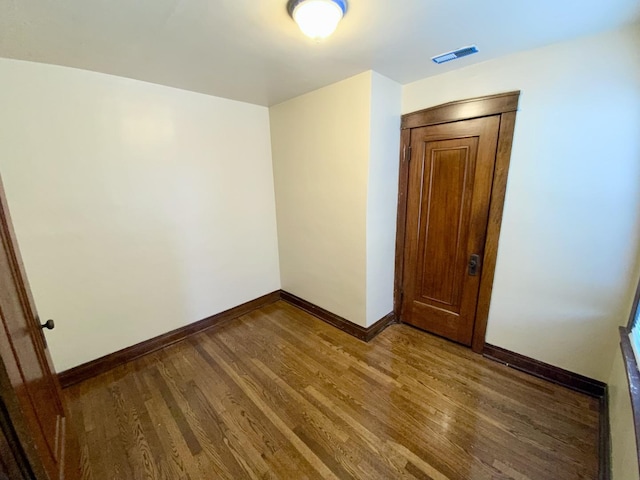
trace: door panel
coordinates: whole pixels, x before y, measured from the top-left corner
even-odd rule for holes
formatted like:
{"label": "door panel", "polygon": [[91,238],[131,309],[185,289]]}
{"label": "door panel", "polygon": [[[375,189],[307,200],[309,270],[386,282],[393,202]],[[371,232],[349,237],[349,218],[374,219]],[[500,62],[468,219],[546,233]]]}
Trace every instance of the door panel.
{"label": "door panel", "polygon": [[77,448],[67,437],[66,418],[62,395],[52,364],[21,261],[3,190],[0,183],[0,241],[2,248],[0,255],[0,355],[16,398],[29,434],[27,438],[19,439],[35,447],[28,449],[37,452],[38,460],[51,480],[76,478],[76,463]]}
{"label": "door panel", "polygon": [[490,117],[412,129],[408,189],[402,312],[403,321],[467,345],[471,345],[479,285],[480,275],[469,275],[468,265],[471,255],[482,257],[485,239],[499,126],[499,116]]}
{"label": "door panel", "polygon": [[469,189],[468,181],[473,178],[474,157],[477,150],[477,138],[470,138],[459,141],[443,141],[429,143],[423,160],[429,170],[423,173],[421,189],[425,194],[421,203],[420,224],[425,226],[424,239],[419,243],[417,292],[422,299],[459,311],[461,264],[467,262],[460,251],[460,244],[464,239],[464,234],[468,228],[471,195],[465,195]]}

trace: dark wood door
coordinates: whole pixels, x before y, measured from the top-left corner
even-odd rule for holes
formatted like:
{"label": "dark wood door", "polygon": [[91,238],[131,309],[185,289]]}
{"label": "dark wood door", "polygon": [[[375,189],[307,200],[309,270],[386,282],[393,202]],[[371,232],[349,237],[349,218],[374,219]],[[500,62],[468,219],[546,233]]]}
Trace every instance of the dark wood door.
{"label": "dark wood door", "polygon": [[466,345],[471,346],[480,281],[500,120],[499,116],[482,118],[411,129],[404,266],[402,315],[405,322]]}
{"label": "dark wood door", "polygon": [[32,465],[35,475],[39,478],[46,474],[50,480],[78,478],[77,446],[73,441],[60,386],[56,378],[44,335],[34,304],[20,256],[16,240],[11,223],[4,191],[0,183],[0,235],[2,246],[0,255],[0,354],[6,383],[1,391],[2,401],[10,411],[9,421],[16,423],[17,436],[22,448]]}

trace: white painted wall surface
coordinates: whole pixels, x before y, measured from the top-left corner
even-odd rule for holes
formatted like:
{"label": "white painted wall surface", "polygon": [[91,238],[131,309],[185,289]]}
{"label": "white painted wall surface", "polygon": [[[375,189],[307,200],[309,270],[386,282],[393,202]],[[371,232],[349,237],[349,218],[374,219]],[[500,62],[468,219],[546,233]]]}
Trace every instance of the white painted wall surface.
{"label": "white painted wall surface", "polygon": [[193,322],[280,288],[268,112],[266,108],[116,77],[61,67],[2,59],[0,65],[0,168],[23,257],[40,316],[56,319],[56,329],[46,334],[56,367],[60,371]]}
{"label": "white painted wall surface", "polygon": [[366,315],[368,327],[393,310],[393,291],[394,281],[397,202],[399,162],[400,124],[400,113],[402,89],[401,85],[375,72],[372,72],[370,127],[370,147],[369,170],[367,190],[366,279],[367,310]]}
{"label": "white painted wall surface", "polygon": [[370,125],[371,71],[359,75],[277,105],[270,108],[271,136],[276,198],[281,280],[283,289],[362,326],[366,326],[366,215]]}
{"label": "white painted wall surface", "polygon": [[517,119],[487,337],[488,342],[554,365],[604,381],[608,380],[617,343],[617,323],[623,317],[640,235],[640,66],[636,48],[639,42],[637,29],[628,29],[554,45],[494,60],[403,86],[403,114],[449,101],[515,90],[522,91]]}

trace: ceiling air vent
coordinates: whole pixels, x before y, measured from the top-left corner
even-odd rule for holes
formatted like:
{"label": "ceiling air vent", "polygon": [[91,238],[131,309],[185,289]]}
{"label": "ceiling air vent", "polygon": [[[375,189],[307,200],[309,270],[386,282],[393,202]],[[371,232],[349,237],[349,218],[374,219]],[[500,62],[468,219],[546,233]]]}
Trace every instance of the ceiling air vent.
{"label": "ceiling air vent", "polygon": [[473,54],[478,53],[478,48],[474,45],[470,45],[472,46],[463,47],[454,51],[449,52],[438,55],[432,58],[432,61],[438,64],[444,63],[453,60]]}

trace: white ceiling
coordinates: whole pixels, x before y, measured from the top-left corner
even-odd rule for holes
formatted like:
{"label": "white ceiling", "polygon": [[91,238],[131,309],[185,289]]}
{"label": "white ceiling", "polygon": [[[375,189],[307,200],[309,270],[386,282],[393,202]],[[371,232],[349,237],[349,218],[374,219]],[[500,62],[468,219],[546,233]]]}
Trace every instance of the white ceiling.
{"label": "white ceiling", "polygon": [[[637,21],[640,15],[640,0],[349,0],[349,10],[333,36],[321,43],[316,43],[303,36],[286,12],[286,0],[0,0],[0,56],[63,65],[112,74],[263,105],[272,105],[369,69],[374,70],[404,84],[428,76],[507,54],[609,29]],[[429,61],[433,55],[474,43],[478,45],[480,54],[438,66]]]}

